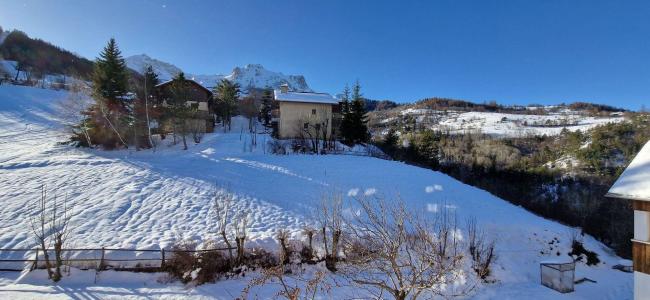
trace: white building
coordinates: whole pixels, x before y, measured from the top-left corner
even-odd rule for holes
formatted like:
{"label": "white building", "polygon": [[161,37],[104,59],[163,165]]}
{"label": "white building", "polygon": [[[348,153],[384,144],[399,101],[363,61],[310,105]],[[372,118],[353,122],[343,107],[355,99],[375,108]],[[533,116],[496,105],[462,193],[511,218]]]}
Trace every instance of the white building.
{"label": "white building", "polygon": [[632,241],[633,245],[634,291],[634,299],[638,300],[645,299],[650,299],[650,143],[648,141],[610,189],[607,194],[608,197],[626,199],[632,201],[632,206],[634,210],[634,237]]}

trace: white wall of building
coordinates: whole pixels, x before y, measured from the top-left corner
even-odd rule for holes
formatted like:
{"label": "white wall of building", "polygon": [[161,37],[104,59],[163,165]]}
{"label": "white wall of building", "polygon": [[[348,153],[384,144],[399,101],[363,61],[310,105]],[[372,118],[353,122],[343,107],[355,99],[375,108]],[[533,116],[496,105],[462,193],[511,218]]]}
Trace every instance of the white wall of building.
{"label": "white wall of building", "polygon": [[650,241],[650,212],[634,210],[634,239],[641,241]]}
{"label": "white wall of building", "polygon": [[634,271],[634,300],[646,300],[650,299],[650,275],[643,273]]}

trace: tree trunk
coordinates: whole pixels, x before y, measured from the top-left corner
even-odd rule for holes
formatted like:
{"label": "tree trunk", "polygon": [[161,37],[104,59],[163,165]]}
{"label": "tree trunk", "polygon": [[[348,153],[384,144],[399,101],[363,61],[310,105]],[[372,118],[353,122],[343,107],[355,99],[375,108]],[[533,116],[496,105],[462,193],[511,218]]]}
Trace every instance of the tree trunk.
{"label": "tree trunk", "polygon": [[232,246],[228,240],[227,237],[225,230],[221,232],[222,237],[228,248],[229,253],[229,257],[232,262],[233,255],[232,252]]}

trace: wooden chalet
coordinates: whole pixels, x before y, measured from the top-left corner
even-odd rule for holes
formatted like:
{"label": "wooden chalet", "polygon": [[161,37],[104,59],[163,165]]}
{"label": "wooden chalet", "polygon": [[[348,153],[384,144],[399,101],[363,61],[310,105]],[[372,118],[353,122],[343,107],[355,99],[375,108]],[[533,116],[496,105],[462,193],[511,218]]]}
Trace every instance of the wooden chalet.
{"label": "wooden chalet", "polygon": [[[216,117],[215,116],[215,107],[213,99],[213,93],[207,88],[193,80],[189,79],[185,79],[189,89],[189,95],[185,105],[196,107],[197,111],[193,120],[205,125],[203,132],[213,132],[214,130]],[[173,91],[172,86],[173,80],[169,80],[155,86],[153,96],[157,104],[164,106],[166,106],[173,100]],[[170,131],[167,129],[163,126],[162,131]]]}
{"label": "wooden chalet", "polygon": [[634,293],[634,299],[650,299],[650,142],[647,142],[610,189],[606,195],[607,197],[625,199],[631,201],[634,212],[634,233],[632,241],[633,251]]}

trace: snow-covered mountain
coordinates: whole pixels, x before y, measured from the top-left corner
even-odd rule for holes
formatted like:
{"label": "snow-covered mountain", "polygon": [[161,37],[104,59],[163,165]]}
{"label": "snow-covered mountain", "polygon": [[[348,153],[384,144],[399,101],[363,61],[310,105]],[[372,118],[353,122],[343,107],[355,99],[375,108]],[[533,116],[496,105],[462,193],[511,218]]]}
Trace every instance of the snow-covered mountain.
{"label": "snow-covered mountain", "polygon": [[150,57],[145,54],[136,55],[125,58],[126,63],[128,67],[141,74],[143,74],[145,70],[148,66],[152,66],[154,70],[158,75],[160,80],[163,81],[169,80],[182,71],[181,69],[173,65]]}
{"label": "snow-covered mountain", "polygon": [[[268,70],[259,64],[249,64],[243,67],[235,67],[230,74],[226,75],[216,74],[196,74],[186,73],[186,77],[191,78],[203,85],[207,87],[214,87],[220,80],[225,79],[238,83],[244,92],[248,91],[253,88],[276,88],[285,83],[289,85],[290,89],[297,91],[311,92],[312,91],[307,84],[303,75],[286,75],[282,73]],[[128,67],[142,74],[147,65],[151,65],[162,81],[169,80],[182,70],[172,64],[152,58],[145,54],[129,56],[125,59]]]}

